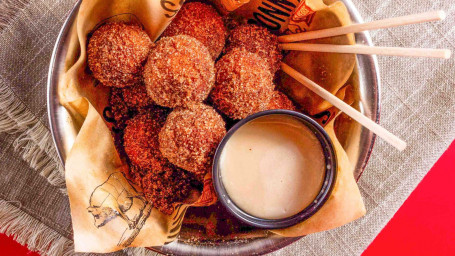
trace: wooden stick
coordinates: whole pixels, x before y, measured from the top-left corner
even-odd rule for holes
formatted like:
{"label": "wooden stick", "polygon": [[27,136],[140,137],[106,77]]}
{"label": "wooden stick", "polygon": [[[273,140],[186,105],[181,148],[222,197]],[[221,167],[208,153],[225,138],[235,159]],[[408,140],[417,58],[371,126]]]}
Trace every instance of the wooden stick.
{"label": "wooden stick", "polygon": [[328,37],[359,32],[369,30],[374,30],[379,29],[419,23],[441,20],[443,20],[446,16],[445,12],[441,10],[442,11],[435,11],[416,14],[405,16],[390,18],[366,23],[354,24],[341,27],[337,27],[319,30],[300,33],[288,35],[279,36],[278,39],[281,42],[292,42]]}
{"label": "wooden stick", "polygon": [[397,137],[352,107],[329,92],[314,82],[286,64],[285,63],[281,63],[282,72],[283,71],[292,77],[312,91],[330,103],[368,129],[373,132],[377,135],[396,148],[401,151],[406,148],[406,142]]}
{"label": "wooden stick", "polygon": [[414,48],[388,47],[375,47],[363,45],[343,45],[321,44],[293,43],[284,43],[279,46],[284,50],[293,50],[302,51],[321,52],[342,53],[365,54],[388,55],[398,56],[421,57],[441,58],[446,59],[450,58],[451,54],[451,51],[447,49],[436,49]]}

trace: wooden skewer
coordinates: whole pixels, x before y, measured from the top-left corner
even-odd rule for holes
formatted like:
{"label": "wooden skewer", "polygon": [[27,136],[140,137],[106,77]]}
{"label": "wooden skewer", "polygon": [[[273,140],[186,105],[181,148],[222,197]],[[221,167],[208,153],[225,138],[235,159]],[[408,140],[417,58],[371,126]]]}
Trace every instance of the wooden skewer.
{"label": "wooden skewer", "polygon": [[308,78],[286,64],[285,63],[281,63],[282,72],[283,71],[292,77],[312,91],[321,97],[329,102],[343,112],[377,135],[396,148],[401,151],[406,148],[406,142],[397,137],[378,124],[371,120],[355,109],[326,90]]}
{"label": "wooden skewer", "polygon": [[442,20],[446,17],[445,11],[431,11],[433,12],[428,12],[398,17],[391,18],[364,23],[348,25],[348,26],[337,27],[319,30],[300,33],[288,35],[279,36],[278,39],[281,42],[292,42],[328,37],[359,32],[369,30],[374,30],[378,29],[394,27],[399,26],[433,21]]}
{"label": "wooden skewer", "polygon": [[451,51],[447,49],[436,49],[414,48],[388,47],[375,47],[363,45],[344,45],[322,44],[293,43],[284,43],[279,46],[284,50],[293,50],[302,51],[321,52],[342,53],[365,54],[387,55],[398,56],[423,57],[439,58],[448,59],[451,55]]}

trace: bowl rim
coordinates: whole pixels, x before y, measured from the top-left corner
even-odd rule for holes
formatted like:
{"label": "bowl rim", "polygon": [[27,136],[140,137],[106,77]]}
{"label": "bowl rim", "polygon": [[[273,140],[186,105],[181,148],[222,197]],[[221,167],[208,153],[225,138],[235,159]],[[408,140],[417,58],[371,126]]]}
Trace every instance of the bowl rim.
{"label": "bowl rim", "polygon": [[[63,136],[64,127],[62,124],[63,115],[61,109],[63,108],[58,101],[58,85],[60,77],[59,69],[61,65],[62,59],[60,55],[64,53],[65,41],[67,34],[76,18],[76,15],[82,0],[77,0],[73,8],[69,11],[58,36],[56,39],[54,49],[51,56],[50,61],[47,83],[47,100],[48,120],[53,141],[62,164],[65,165],[66,153],[66,140]],[[199,247],[182,240],[177,240],[171,243],[161,246],[149,247],[148,249],[161,254],[172,255],[176,254],[181,255],[192,255],[196,254],[209,255],[231,255],[233,250],[239,255],[260,255],[267,254],[285,247],[299,240],[303,237],[281,237],[269,236],[265,238],[259,238],[249,241],[247,246],[241,244],[236,246],[224,245],[216,246],[200,244]],[[369,113],[373,121],[380,123],[381,101],[381,84],[379,67],[376,55],[358,55],[357,57],[360,76],[365,76],[368,82],[361,81],[360,85],[372,87],[372,96],[371,103],[374,108]],[[366,138],[369,144],[358,158],[358,162],[355,166],[355,173],[356,181],[360,178],[368,163],[376,140],[376,135],[366,130],[362,136]],[[362,24],[363,20],[357,8],[351,0],[340,0],[345,4],[353,22]],[[373,46],[372,40],[368,31],[355,34],[357,43]]]}
{"label": "bowl rim", "polygon": [[[226,134],[218,146],[215,153],[212,166],[212,174],[213,184],[219,200],[224,207],[234,216],[244,223],[258,228],[269,229],[273,229],[286,228],[297,224],[309,218],[319,210],[329,198],[335,182],[337,174],[337,156],[331,139],[322,126],[305,114],[290,110],[276,109],[274,110],[267,110],[253,114],[237,122]],[[323,182],[318,194],[311,203],[298,213],[288,217],[280,219],[266,219],[254,216],[246,212],[236,205],[227,192],[223,182],[220,167],[220,159],[225,146],[232,137],[240,128],[254,120],[268,116],[273,116],[276,115],[286,116],[298,120],[311,130],[311,131],[317,138],[321,145],[325,161],[325,171]]]}

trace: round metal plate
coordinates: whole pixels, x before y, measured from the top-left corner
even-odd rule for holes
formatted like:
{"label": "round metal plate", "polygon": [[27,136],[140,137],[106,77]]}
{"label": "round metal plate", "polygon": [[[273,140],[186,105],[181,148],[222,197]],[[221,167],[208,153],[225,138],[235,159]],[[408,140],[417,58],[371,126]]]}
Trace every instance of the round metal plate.
{"label": "round metal plate", "polygon": [[[75,21],[81,0],[79,0],[69,14],[60,32],[55,45],[49,69],[47,99],[49,121],[54,142],[60,158],[64,162],[77,134],[76,130],[71,123],[71,119],[64,107],[59,104],[58,95],[58,85],[59,79],[64,71],[64,63],[69,43],[67,39],[70,28]],[[178,239],[171,243],[163,246],[151,248],[153,250],[164,254],[187,255],[262,255],[282,248],[300,239],[301,237],[288,238],[269,235],[269,237],[237,241],[209,243],[195,243]],[[378,66],[376,57],[368,55],[357,55],[357,67],[359,79],[358,100],[355,105],[363,114],[379,123],[380,101],[379,96],[380,86]],[[349,130],[354,136],[349,136],[343,145],[355,167],[354,176],[358,179],[366,166],[374,145],[375,135],[368,130],[353,123],[353,128]],[[362,23],[362,19],[351,0],[342,0],[346,6],[354,23]],[[356,43],[361,44],[372,45],[371,39],[368,32],[356,34]]]}

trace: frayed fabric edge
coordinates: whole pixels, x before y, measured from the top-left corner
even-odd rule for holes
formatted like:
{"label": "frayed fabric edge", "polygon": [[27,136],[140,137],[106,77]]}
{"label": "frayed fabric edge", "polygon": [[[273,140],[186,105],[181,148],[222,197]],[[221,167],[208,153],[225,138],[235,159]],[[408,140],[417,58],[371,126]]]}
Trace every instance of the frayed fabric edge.
{"label": "frayed fabric edge", "polygon": [[[23,103],[19,101],[13,93],[5,84],[0,81],[0,133],[16,134],[21,133],[15,140],[13,144],[15,151],[20,153],[23,159],[35,170],[40,171],[40,175],[44,176],[52,185],[60,187],[63,194],[66,194],[64,175],[64,168],[60,162],[51,137],[49,130],[40,123],[37,119],[26,107]],[[12,204],[0,199],[0,232],[13,237],[13,239],[22,245],[26,246],[32,251],[36,251],[43,255],[54,256],[64,256],[81,255],[78,253],[74,252],[74,245],[72,240],[67,239],[50,228],[24,212]],[[22,11],[29,1],[25,0],[4,0],[0,5],[0,31],[8,25],[18,12]],[[129,256],[153,256],[158,255],[157,253],[145,248],[127,248],[122,251]],[[88,254],[84,253],[84,255],[100,255],[98,254]]]}
{"label": "frayed fabric edge", "polygon": [[35,170],[39,171],[40,175],[44,176],[51,184],[60,188],[64,194],[65,188],[64,169],[58,157],[50,132],[27,108],[20,100],[18,100],[10,88],[0,80],[0,133],[19,134],[13,143],[14,150],[19,153],[24,160]]}
{"label": "frayed fabric edge", "polygon": [[[10,202],[0,199],[0,232],[12,237],[16,241],[30,250],[39,252],[41,255],[54,256],[69,256],[82,255],[79,253],[74,252],[74,244],[72,240],[65,237],[55,231],[31,216],[24,212],[18,207],[13,205],[20,202]],[[154,256],[159,255],[157,253],[145,248],[127,248],[122,251],[129,256]],[[85,256],[95,256],[101,254],[84,253]]]}
{"label": "frayed fabric edge", "polygon": [[0,200],[0,232],[13,237],[14,240],[23,245],[28,247],[31,251],[38,251],[41,255],[56,256],[68,256],[77,255],[74,252],[73,241],[64,237],[55,231],[29,215],[22,211],[17,207],[10,203],[4,200]]}

